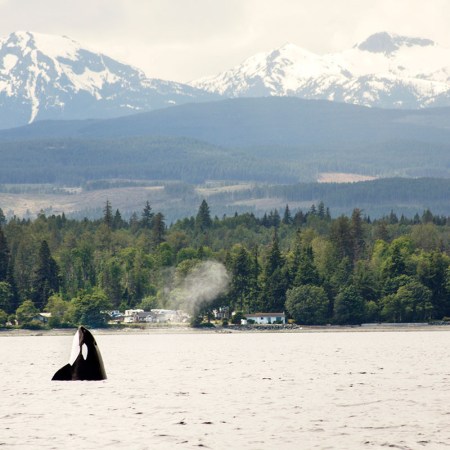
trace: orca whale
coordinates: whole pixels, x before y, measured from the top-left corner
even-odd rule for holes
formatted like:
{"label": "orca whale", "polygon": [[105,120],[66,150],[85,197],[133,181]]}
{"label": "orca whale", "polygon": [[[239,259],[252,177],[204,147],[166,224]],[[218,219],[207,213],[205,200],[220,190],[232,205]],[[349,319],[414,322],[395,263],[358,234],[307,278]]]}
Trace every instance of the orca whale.
{"label": "orca whale", "polygon": [[75,334],[72,346],[72,350],[69,362],[55,373],[52,380],[62,381],[77,380],[103,380],[107,378],[103,362],[100,351],[93,335],[85,327],[80,326]]}

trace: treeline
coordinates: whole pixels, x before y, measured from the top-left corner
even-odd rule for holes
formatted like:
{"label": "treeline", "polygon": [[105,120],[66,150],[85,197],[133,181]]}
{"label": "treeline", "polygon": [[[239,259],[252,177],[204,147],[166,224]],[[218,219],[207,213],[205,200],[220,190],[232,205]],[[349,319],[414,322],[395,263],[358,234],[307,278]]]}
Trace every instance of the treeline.
{"label": "treeline", "polygon": [[230,278],[228,289],[209,302],[200,303],[194,313],[196,320],[211,318],[213,310],[228,311],[235,319],[248,313],[286,311],[289,317],[302,324],[356,324],[364,322],[406,322],[442,320],[450,316],[450,218],[427,211],[410,219],[394,213],[373,221],[357,208],[351,215],[333,218],[323,201],[306,211],[291,211],[288,205],[282,213],[274,210],[259,218],[250,213],[212,218],[208,203],[203,200],[195,216],[187,217],[168,226],[162,213],[153,211],[148,201],[140,213],[134,213],[128,221],[107,201],[99,220],[71,220],[62,215],[39,215],[34,221],[15,217],[7,221],[0,209],[0,324],[13,323],[32,327],[39,311],[51,312],[50,326],[67,326],[81,323],[98,326],[106,323],[105,311],[115,309],[171,307],[168,285],[175,287],[204,260],[217,260],[225,266]]}
{"label": "treeline", "polygon": [[348,210],[350,214],[355,205],[372,216],[378,217],[391,209],[401,210],[408,215],[413,215],[423,204],[422,209],[430,208],[440,214],[450,214],[450,180],[434,178],[384,178],[371,181],[352,183],[307,183],[268,185],[257,185],[231,193],[225,191],[211,195],[210,202],[233,201],[268,198],[279,198],[288,203],[299,202],[314,202],[318,199],[322,199],[335,212]]}
{"label": "treeline", "polygon": [[[235,212],[256,211],[257,200],[270,199],[270,204],[311,204],[321,199],[332,209],[334,217],[341,214],[350,215],[356,205],[372,218],[378,218],[393,209],[399,216],[404,215],[412,218],[418,210],[431,209],[435,214],[446,215],[450,214],[450,179],[416,179],[394,178],[355,183],[304,183],[279,185],[244,183],[235,188],[232,181],[195,185],[178,181],[157,181],[114,179],[91,180],[83,184],[83,190],[88,191],[123,188],[122,194],[126,194],[126,188],[160,186],[164,188],[144,197],[151,202],[164,208],[164,213],[169,223],[186,216],[196,209],[203,195],[207,195],[208,201],[213,207],[214,212],[231,214]],[[71,190],[52,185],[0,185],[0,192],[23,194],[40,194],[67,195]],[[89,209],[81,209],[71,215],[77,218],[101,218],[103,204],[94,202]],[[136,196],[136,204],[129,201],[126,208],[122,202],[120,207],[122,215],[128,219],[136,208],[140,208],[141,197]],[[14,214],[5,206],[9,216]],[[51,216],[52,210],[48,209],[46,214]],[[217,185],[218,189],[208,189]],[[78,197],[74,195],[75,203]]]}

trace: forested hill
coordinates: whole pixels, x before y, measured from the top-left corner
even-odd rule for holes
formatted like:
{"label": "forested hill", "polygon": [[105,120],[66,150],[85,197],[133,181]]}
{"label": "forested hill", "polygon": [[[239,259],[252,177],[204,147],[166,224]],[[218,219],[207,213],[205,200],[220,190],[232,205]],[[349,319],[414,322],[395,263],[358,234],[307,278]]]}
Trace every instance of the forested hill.
{"label": "forested hill", "polygon": [[25,127],[0,132],[0,139],[28,139],[40,137],[58,137],[111,138],[134,136],[179,136],[195,138],[214,144],[229,147],[270,146],[327,145],[372,142],[384,142],[400,140],[431,142],[448,142],[450,135],[448,125],[450,118],[450,108],[403,111],[361,107],[342,103],[284,97],[271,97],[267,98],[248,98],[227,100],[197,104],[187,104],[120,118],[100,121],[55,121],[37,122]]}
{"label": "forested hill", "polygon": [[[388,216],[372,222],[356,208],[350,215],[332,219],[328,207],[321,202],[306,211],[293,213],[287,208],[280,214],[273,211],[260,219],[249,213],[220,218],[211,217],[209,204],[203,200],[194,215],[180,220],[168,227],[163,214],[153,210],[149,203],[127,221],[110,201],[105,203],[103,217],[98,220],[69,220],[64,215],[40,216],[34,221],[13,218],[7,222],[0,209],[0,326],[18,321],[19,326],[40,327],[35,319],[39,311],[52,312],[51,326],[106,325],[105,311],[138,307],[147,310],[154,308],[185,309],[192,315],[194,323],[209,320],[217,310],[225,311],[231,321],[250,313],[286,311],[289,317],[301,324],[358,324],[364,322],[416,322],[449,320],[450,314],[450,235],[449,218],[437,215],[428,210],[410,220],[391,212]],[[186,278],[202,275],[202,282],[194,285],[201,301],[191,303],[193,296],[185,294]]]}
{"label": "forested hill", "polygon": [[343,172],[383,177],[431,177],[450,178],[450,142],[445,144],[435,144],[407,141],[380,144],[369,142],[339,146],[319,147],[300,146],[289,148],[267,146],[237,149],[230,149],[190,138],[153,136],[115,139],[45,138],[21,141],[0,142],[0,183],[53,183],[69,185],[78,185],[90,180],[113,178],[157,180],[177,180],[190,183],[201,183],[207,180],[230,180],[250,182],[289,183],[316,181],[321,172]]}
{"label": "forested hill", "polygon": [[[148,163],[154,166],[145,178],[151,178],[190,181],[202,179],[261,180],[282,182],[315,181],[319,172],[346,172],[383,177],[403,176],[418,177],[450,177],[450,107],[414,111],[384,110],[323,101],[303,100],[295,98],[255,98],[227,100],[216,102],[183,105],[117,119],[100,121],[39,121],[28,126],[0,132],[0,155],[4,177],[0,174],[0,183],[13,182],[15,174],[22,169],[31,178],[20,182],[45,182],[44,178],[57,180],[63,172],[67,182],[75,182],[81,178],[104,177],[142,177]],[[41,170],[37,177],[34,165],[45,165],[46,170]],[[179,160],[187,169],[180,170]],[[271,174],[264,167],[272,166]],[[165,154],[168,148],[177,150]],[[204,155],[198,159],[198,151]],[[68,164],[60,165],[66,159]]]}

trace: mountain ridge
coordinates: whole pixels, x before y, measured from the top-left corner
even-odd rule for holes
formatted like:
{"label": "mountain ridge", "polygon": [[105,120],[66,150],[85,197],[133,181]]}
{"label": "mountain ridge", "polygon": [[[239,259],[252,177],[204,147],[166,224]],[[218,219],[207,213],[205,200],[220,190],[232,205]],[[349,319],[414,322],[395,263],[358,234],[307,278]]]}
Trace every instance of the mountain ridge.
{"label": "mountain ridge", "polygon": [[216,96],[180,83],[156,79],[147,78],[143,71],[115,60],[106,55],[86,49],[77,42],[69,38],[25,31],[20,31],[0,40],[0,118],[1,128],[6,128],[43,119],[75,119],[116,117],[139,111],[147,111],[185,102],[215,98]]}
{"label": "mountain ridge", "polygon": [[392,109],[415,109],[450,106],[450,62],[450,51],[425,38],[403,36],[385,32],[373,34],[353,47],[342,52],[319,55],[290,43],[271,51],[252,56],[241,64],[214,77],[208,77],[186,84],[146,77],[144,71],[115,60],[104,54],[89,49],[67,37],[20,31],[0,40],[0,129],[10,128],[32,122],[50,119],[105,119],[161,109],[170,106],[229,98],[278,96],[330,101],[365,106]]}
{"label": "mountain ridge", "polygon": [[446,65],[441,61],[450,61],[450,49],[442,47],[429,39],[397,35],[392,33],[381,32],[374,34],[355,46],[341,52],[319,55],[290,43],[284,45],[280,48],[252,56],[236,66],[217,75],[198,79],[190,83],[192,86],[229,97],[283,96],[287,95],[310,99],[323,99],[373,107],[413,109],[435,106],[450,106],[450,62]]}
{"label": "mountain ridge", "polygon": [[188,103],[158,110],[103,120],[57,121],[38,121],[23,127],[0,131],[0,141],[56,137],[104,138],[108,139],[138,136],[174,136],[198,139],[220,146],[240,148],[252,146],[325,144],[329,145],[376,141],[385,142],[398,139],[421,140],[427,142],[450,142],[450,108],[431,108],[419,110],[382,109],[322,100],[306,100],[294,97],[267,97],[263,98],[241,98],[199,103]]}

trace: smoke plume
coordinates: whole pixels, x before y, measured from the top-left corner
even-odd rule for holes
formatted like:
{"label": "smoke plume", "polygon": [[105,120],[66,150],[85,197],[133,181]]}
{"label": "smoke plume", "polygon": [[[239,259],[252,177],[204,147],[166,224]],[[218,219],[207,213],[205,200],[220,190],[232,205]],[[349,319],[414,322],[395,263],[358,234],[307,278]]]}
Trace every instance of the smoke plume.
{"label": "smoke plume", "polygon": [[187,275],[187,276],[178,282],[176,287],[169,293],[170,304],[173,309],[181,309],[191,314],[196,314],[203,307],[209,304],[220,295],[226,292],[229,281],[229,277],[223,264],[215,261],[204,261],[192,268]]}

